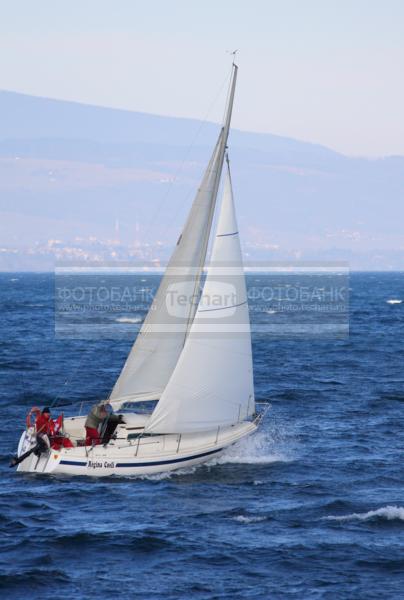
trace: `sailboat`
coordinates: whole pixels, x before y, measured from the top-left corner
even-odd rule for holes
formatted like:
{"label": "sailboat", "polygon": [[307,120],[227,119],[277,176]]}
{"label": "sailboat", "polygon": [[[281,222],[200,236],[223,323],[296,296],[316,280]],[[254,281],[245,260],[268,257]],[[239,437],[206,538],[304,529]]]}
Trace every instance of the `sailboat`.
{"label": "sailboat", "polygon": [[[235,92],[238,67],[233,62],[227,106],[223,125],[186,222],[167,267],[149,311],[108,400],[116,414],[123,416],[106,443],[85,446],[85,415],[64,418],[63,433],[71,442],[70,447],[31,453],[18,464],[18,471],[26,472],[98,476],[121,475],[146,475],[187,467],[208,461],[217,456],[225,449],[256,430],[263,415],[256,412],[254,393],[251,339],[246,285],[233,195],[227,144]],[[225,174],[222,200],[205,281],[203,276],[222,170]],[[21,459],[37,442],[35,427],[29,423],[19,442],[17,456]],[[146,413],[135,410],[139,403],[152,403],[153,409]]]}

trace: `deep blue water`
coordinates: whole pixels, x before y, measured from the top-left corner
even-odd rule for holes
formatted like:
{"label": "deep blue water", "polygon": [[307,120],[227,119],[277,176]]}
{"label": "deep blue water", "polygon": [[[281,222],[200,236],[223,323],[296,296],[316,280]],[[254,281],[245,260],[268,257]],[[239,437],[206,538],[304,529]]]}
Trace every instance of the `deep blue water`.
{"label": "deep blue water", "polygon": [[[0,587],[4,598],[104,598],[349,599],[404,598],[403,410],[404,406],[404,303],[387,303],[392,299],[404,300],[404,273],[350,275],[350,336],[338,339],[306,334],[294,339],[255,334],[253,341],[257,400],[270,401],[272,406],[259,433],[227,452],[222,459],[205,466],[164,477],[103,480],[22,475],[8,468],[29,408],[34,404],[81,402],[102,398],[110,391],[130,346],[130,338],[54,339],[54,279],[52,275],[0,274],[0,454],[1,458],[0,521],[1,538]],[[271,310],[258,318],[271,322],[280,317]],[[131,323],[120,323],[130,332]]]}

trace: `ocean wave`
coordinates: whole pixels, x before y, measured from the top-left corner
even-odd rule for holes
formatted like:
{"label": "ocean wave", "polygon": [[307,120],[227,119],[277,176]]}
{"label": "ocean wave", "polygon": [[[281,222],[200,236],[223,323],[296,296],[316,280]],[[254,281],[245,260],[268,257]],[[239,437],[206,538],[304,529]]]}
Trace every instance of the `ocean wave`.
{"label": "ocean wave", "polygon": [[128,318],[130,317],[122,317],[115,319],[115,322],[122,323],[127,323],[134,324],[139,323],[143,320],[142,319],[141,317]]}
{"label": "ocean wave", "polygon": [[363,521],[381,519],[390,521],[397,520],[404,521],[404,507],[394,506],[389,505],[384,507],[374,510],[369,511],[365,513],[353,513],[348,515],[334,516],[329,516],[322,518],[325,520],[330,520],[343,522],[344,521],[349,521],[356,520]]}
{"label": "ocean wave", "polygon": [[78,551],[85,548],[109,545],[119,547],[123,545],[137,551],[153,551],[165,548],[171,546],[173,543],[158,534],[160,533],[150,530],[145,530],[134,533],[129,531],[124,540],[114,532],[109,531],[93,532],[83,530],[60,535],[56,535],[48,543],[55,547],[72,548]]}
{"label": "ocean wave", "polygon": [[50,580],[53,586],[57,585],[58,583],[63,584],[70,581],[70,579],[64,571],[53,569],[31,569],[22,572],[16,570],[16,572],[7,574],[0,574],[0,587],[3,589],[3,593],[7,588],[10,591],[15,589],[22,588],[27,584],[31,587],[37,585],[49,585]]}
{"label": "ocean wave", "polygon": [[68,533],[66,532],[58,535],[56,530],[54,529],[52,539],[48,542],[55,546],[60,546],[64,548],[73,548],[77,549],[84,546],[98,544],[98,543],[103,544],[108,540],[109,544],[113,536],[112,536],[110,532],[101,532],[79,531]]}
{"label": "ocean wave", "polygon": [[249,524],[261,522],[269,519],[265,516],[260,516],[256,515],[256,516],[237,515],[233,517],[233,520],[243,524]]}
{"label": "ocean wave", "polygon": [[330,378],[329,379],[325,378],[313,378],[313,381],[317,383],[328,385],[344,385],[344,382],[336,379]]}
{"label": "ocean wave", "polygon": [[404,400],[404,394],[398,392],[396,393],[391,393],[381,394],[380,396],[374,404],[375,405],[377,405],[379,400],[388,401],[392,401],[403,402]]}
{"label": "ocean wave", "polygon": [[36,370],[40,365],[40,363],[35,361],[21,360],[7,360],[0,363],[0,368],[8,370],[21,370],[25,371]]}
{"label": "ocean wave", "polygon": [[389,299],[385,302],[392,305],[399,304],[400,304],[404,301],[400,299]]}
{"label": "ocean wave", "polygon": [[155,535],[146,533],[136,537],[131,540],[130,543],[131,550],[137,552],[141,553],[148,552],[158,552],[158,551],[172,548],[176,546],[176,543],[173,542],[158,535]]}
{"label": "ocean wave", "polygon": [[136,475],[129,477],[129,479],[137,479],[157,482],[166,480],[171,478],[180,476],[193,475],[197,469],[204,465],[200,464],[202,465],[197,465],[174,470],[157,473],[154,474]]}

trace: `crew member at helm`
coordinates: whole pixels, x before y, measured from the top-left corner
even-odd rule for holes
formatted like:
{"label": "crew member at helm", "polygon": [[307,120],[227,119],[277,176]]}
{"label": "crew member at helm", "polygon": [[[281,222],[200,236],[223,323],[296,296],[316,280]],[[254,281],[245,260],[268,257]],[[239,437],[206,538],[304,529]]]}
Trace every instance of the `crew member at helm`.
{"label": "crew member at helm", "polygon": [[122,415],[116,415],[112,414],[112,407],[109,403],[101,402],[98,404],[93,406],[87,417],[85,424],[86,434],[86,446],[100,444],[109,441],[110,435],[107,436],[108,439],[103,440],[102,431],[104,424],[112,425],[112,429],[114,429],[118,423],[122,423],[123,421]]}

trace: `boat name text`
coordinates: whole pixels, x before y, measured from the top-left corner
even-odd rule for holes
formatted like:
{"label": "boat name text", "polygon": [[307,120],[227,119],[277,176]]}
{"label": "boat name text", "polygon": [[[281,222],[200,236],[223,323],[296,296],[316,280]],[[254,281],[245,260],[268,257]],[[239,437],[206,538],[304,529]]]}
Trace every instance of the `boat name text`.
{"label": "boat name text", "polygon": [[87,466],[94,469],[99,468],[114,468],[115,466],[114,462],[106,461],[103,462],[99,461],[93,461],[89,460]]}

